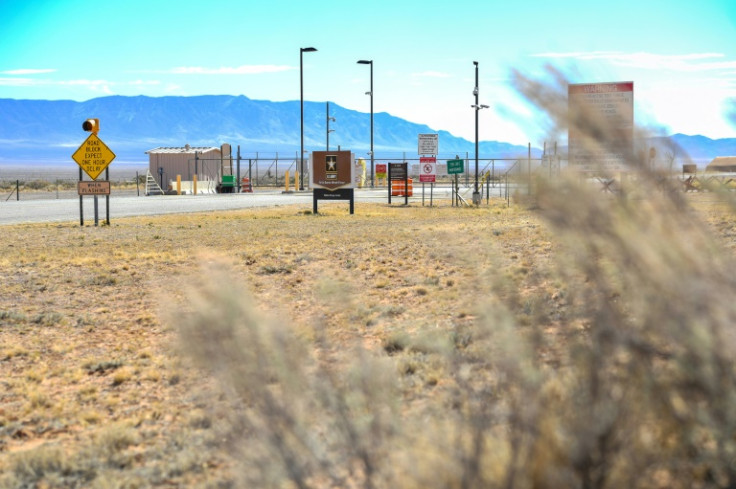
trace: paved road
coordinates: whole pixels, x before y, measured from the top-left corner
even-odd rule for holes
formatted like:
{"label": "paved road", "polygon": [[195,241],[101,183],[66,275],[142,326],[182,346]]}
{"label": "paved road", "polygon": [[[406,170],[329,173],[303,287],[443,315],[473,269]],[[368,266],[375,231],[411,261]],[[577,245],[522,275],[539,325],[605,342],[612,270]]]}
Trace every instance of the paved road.
{"label": "paved road", "polygon": [[[260,191],[255,193],[184,196],[110,196],[110,218],[113,223],[116,218],[123,217],[226,210],[260,207],[269,207],[296,204],[303,205],[306,210],[312,210],[312,192],[283,193],[279,191]],[[79,198],[71,199],[55,199],[0,202],[0,225],[40,222],[80,222]],[[387,189],[356,189],[356,202],[387,202]],[[94,224],[94,197],[86,196],[83,200],[83,209],[85,224]],[[98,198],[98,213],[100,223],[105,221],[105,196]],[[437,189],[434,195],[438,198],[449,198],[449,189]],[[410,198],[410,202],[421,202],[421,190],[415,188],[414,197]],[[403,197],[393,197],[393,201],[398,204],[403,201]],[[327,205],[325,201],[320,201],[320,205]],[[429,196],[427,192],[426,198],[428,203]],[[348,203],[344,201],[346,207]]]}

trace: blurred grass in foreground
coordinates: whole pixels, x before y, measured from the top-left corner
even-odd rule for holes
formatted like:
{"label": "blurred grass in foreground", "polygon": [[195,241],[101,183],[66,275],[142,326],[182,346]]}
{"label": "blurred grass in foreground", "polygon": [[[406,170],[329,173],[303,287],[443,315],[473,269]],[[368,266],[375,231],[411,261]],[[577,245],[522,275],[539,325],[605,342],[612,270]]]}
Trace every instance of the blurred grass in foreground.
{"label": "blurred grass in foreground", "polygon": [[[609,197],[569,174],[535,182],[535,196],[527,202],[544,219],[557,246],[553,264],[538,281],[560,284],[553,297],[520,294],[506,276],[488,276],[495,293],[473,298],[480,316],[463,327],[436,335],[416,333],[393,337],[380,352],[334,342],[316,323],[308,332],[287,322],[262,317],[241,300],[245,291],[231,288],[225,273],[199,283],[192,297],[195,313],[180,324],[184,348],[220,381],[233,404],[227,415],[240,487],[481,488],[736,487],[736,373],[734,369],[736,276],[733,258],[677,190],[658,187],[656,177],[632,153],[628,159],[646,198]],[[548,86],[517,75],[517,87],[563,128],[571,119],[603,149],[614,143],[592,114],[576,114],[568,120],[563,78]],[[396,351],[429,353],[436,374],[431,384],[443,387],[430,403],[408,405],[397,373],[412,373],[411,356],[392,363]],[[551,344],[547,332],[553,327],[560,342]],[[348,290],[337,301],[351,302]],[[334,300],[332,294],[314,300]]]}

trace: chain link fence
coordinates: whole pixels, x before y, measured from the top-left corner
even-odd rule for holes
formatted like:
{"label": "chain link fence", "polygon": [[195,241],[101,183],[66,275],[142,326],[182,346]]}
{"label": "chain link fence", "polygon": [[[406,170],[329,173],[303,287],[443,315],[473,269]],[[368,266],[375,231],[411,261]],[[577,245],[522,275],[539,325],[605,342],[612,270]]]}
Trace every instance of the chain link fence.
{"label": "chain link fence", "polygon": [[[464,172],[457,177],[457,183],[465,189],[474,188],[477,175],[478,185],[495,189],[504,186],[525,184],[532,174],[539,171],[554,172],[559,171],[560,163],[537,158],[478,158],[476,172],[476,159],[467,153],[459,155],[444,154],[436,156],[437,170],[435,187],[449,187],[455,183],[455,175],[447,174],[447,160],[464,159]],[[301,162],[296,154],[254,152],[241,154],[224,163],[229,168],[223,173],[231,173],[237,180],[236,187],[253,189],[284,188],[288,177],[290,186],[296,186],[295,177],[303,170],[304,187],[309,189],[309,155]],[[79,179],[76,170],[4,168],[0,175],[0,202],[17,200],[68,199],[78,197],[77,186]],[[355,165],[365,168],[363,186],[367,188],[386,187],[385,178],[379,178],[381,165],[385,168],[388,163],[408,162],[409,175],[419,188],[420,157],[409,153],[384,153],[372,160],[369,156],[355,156]],[[128,196],[145,195],[146,166],[115,173],[121,176],[110,177],[112,196]],[[199,159],[199,170],[208,165],[220,166],[224,161]],[[190,173],[195,172],[196,164],[192,159]],[[494,193],[499,196],[507,194],[505,189]],[[153,175],[158,182],[159,175]],[[167,187],[169,179],[166,175]]]}
{"label": "chain link fence", "polygon": [[[14,178],[0,177],[0,201],[5,202],[9,201],[53,199],[69,199],[78,197],[77,185],[80,178],[52,178],[40,176],[26,176],[22,178]],[[112,194],[116,196],[128,196],[141,195],[146,175],[141,175],[137,181],[135,176],[126,178],[110,179]]]}

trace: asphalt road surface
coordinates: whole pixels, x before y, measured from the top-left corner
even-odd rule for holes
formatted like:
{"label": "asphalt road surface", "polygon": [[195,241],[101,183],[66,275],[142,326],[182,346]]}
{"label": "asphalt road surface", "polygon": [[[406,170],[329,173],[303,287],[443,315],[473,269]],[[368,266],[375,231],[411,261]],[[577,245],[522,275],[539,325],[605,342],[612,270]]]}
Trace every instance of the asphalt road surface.
{"label": "asphalt road surface", "polygon": [[[280,191],[262,191],[251,193],[232,194],[165,196],[110,196],[110,216],[111,224],[117,218],[125,217],[228,210],[298,204],[304,206],[305,210],[312,210],[312,192],[284,193]],[[47,222],[80,222],[80,206],[78,198],[64,199],[55,199],[50,199],[0,202],[0,225]],[[387,189],[355,189],[356,213],[360,202],[388,202]],[[83,199],[83,214],[85,225],[94,224],[94,198],[86,195]],[[98,199],[98,219],[100,223],[104,222],[106,217],[105,197],[101,195]],[[436,189],[434,194],[435,198],[449,198],[449,189]],[[348,201],[320,201],[318,206],[329,205],[344,205],[348,208]],[[421,202],[421,188],[414,188],[414,196],[409,199],[412,203]],[[392,197],[392,203],[403,204],[404,197]],[[427,205],[429,201],[428,190],[425,196]]]}

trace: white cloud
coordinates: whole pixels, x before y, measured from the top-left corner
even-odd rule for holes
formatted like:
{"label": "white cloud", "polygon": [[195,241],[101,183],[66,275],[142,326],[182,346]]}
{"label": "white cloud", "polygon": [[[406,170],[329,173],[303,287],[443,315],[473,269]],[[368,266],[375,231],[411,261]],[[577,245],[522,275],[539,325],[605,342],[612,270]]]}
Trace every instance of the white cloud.
{"label": "white cloud", "polygon": [[59,85],[82,86],[86,86],[94,89],[98,89],[101,87],[108,87],[116,83],[105,80],[94,80],[80,79],[78,80],[72,80],[53,82],[48,82],[47,84]]}
{"label": "white cloud", "polygon": [[89,80],[85,79],[73,80],[52,80],[44,79],[40,80],[27,78],[0,78],[0,85],[7,86],[86,86],[95,88],[96,87],[113,85],[116,83],[105,80]]}
{"label": "white cloud", "polygon": [[113,87],[120,86],[145,87],[162,85],[159,80],[135,80],[127,82],[116,82],[108,80],[93,80],[87,79],[65,80],[38,79],[28,78],[14,78],[0,77],[0,86],[25,87],[84,87],[92,91],[107,94],[115,94]]}
{"label": "white cloud", "polygon": [[532,57],[558,59],[573,59],[581,61],[604,60],[616,66],[652,70],[666,70],[682,72],[693,72],[736,69],[736,60],[725,60],[725,55],[721,53],[697,53],[666,55],[644,52],[630,53],[599,51],[597,52],[566,52],[560,53],[550,52],[533,54]]}
{"label": "white cloud", "polygon": [[0,86],[31,86],[39,84],[36,80],[26,78],[0,78]]}
{"label": "white cloud", "polygon": [[0,74],[9,75],[28,75],[41,74],[52,73],[58,71],[55,69],[18,69],[14,70],[11,70],[0,72]]}
{"label": "white cloud", "polygon": [[159,85],[162,83],[158,80],[136,80],[128,82],[129,85],[136,86],[154,86]]}
{"label": "white cloud", "polygon": [[209,75],[233,75],[256,74],[282,72],[297,69],[292,67],[284,65],[245,65],[237,67],[224,67],[216,68],[194,67],[175,67],[166,73],[178,74]]}
{"label": "white cloud", "polygon": [[426,72],[412,73],[411,77],[424,78],[450,78],[451,75],[443,72],[431,71],[424,71]]}

